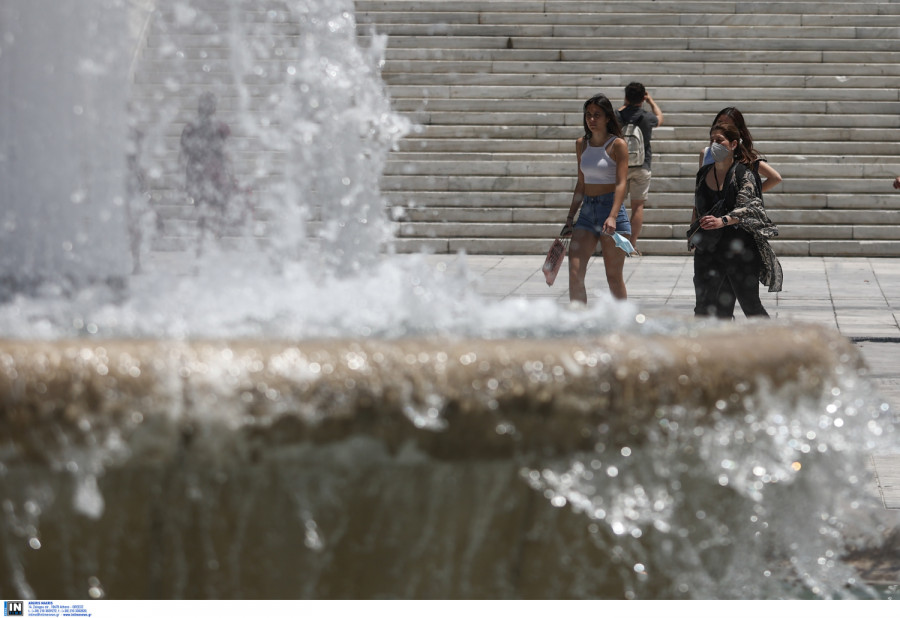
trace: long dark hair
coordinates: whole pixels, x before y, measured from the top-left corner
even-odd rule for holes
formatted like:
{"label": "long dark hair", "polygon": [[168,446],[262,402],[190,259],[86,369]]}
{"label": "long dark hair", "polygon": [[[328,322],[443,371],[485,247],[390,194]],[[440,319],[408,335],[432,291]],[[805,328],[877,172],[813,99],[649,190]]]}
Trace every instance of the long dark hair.
{"label": "long dark hair", "polygon": [[720,133],[730,142],[739,142],[734,152],[734,161],[748,164],[752,162],[751,156],[745,145],[741,140],[741,136],[739,128],[733,123],[725,121],[721,121],[713,125],[710,131],[710,136],[716,132]]}
{"label": "long dark hair", "polygon": [[[589,105],[597,105],[603,110],[607,117],[607,123],[606,128],[609,133],[618,137],[622,137],[622,131],[617,116],[609,99],[604,95],[598,93],[586,101],[583,106],[583,112],[586,113]],[[590,140],[592,133],[589,128],[587,123],[583,116],[584,137],[586,142]]]}
{"label": "long dark hair", "polygon": [[742,114],[738,108],[730,106],[721,110],[716,116],[713,126],[721,122],[722,117],[728,118],[736,127],[739,131],[740,137],[740,141],[745,147],[745,149],[748,154],[748,158],[742,162],[749,164],[760,157],[760,153],[754,148],[753,139]]}

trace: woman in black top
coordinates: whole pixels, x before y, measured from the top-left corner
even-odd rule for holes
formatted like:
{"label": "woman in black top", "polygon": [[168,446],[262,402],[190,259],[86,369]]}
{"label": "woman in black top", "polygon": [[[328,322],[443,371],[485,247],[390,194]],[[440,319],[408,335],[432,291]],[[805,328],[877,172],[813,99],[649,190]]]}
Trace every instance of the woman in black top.
{"label": "woman in black top", "polygon": [[694,282],[696,298],[695,316],[732,317],[733,307],[728,289],[729,284],[747,316],[769,317],[759,298],[759,281],[769,286],[769,291],[781,291],[782,269],[768,242],[769,238],[777,236],[777,229],[765,213],[758,177],[739,160],[748,160],[736,126],[725,122],[714,125],[710,132],[710,149],[715,161],[700,168],[696,180],[694,216],[689,234],[689,244],[694,250]]}

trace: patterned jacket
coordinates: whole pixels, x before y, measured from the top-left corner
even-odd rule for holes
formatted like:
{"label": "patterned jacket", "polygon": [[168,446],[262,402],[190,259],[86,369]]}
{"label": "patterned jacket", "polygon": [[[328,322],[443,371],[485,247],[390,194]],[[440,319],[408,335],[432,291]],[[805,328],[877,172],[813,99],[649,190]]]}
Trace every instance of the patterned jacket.
{"label": "patterned jacket", "polygon": [[[768,287],[768,292],[778,292],[782,290],[783,278],[783,270],[768,240],[778,236],[778,229],[768,216],[765,209],[762,196],[761,185],[758,175],[741,163],[735,163],[726,178],[725,196],[733,198],[725,201],[723,214],[733,215],[739,219],[738,227],[751,234],[756,244],[762,259],[762,264],[759,275],[759,281]],[[697,173],[697,187],[709,170],[711,164],[702,167]]]}

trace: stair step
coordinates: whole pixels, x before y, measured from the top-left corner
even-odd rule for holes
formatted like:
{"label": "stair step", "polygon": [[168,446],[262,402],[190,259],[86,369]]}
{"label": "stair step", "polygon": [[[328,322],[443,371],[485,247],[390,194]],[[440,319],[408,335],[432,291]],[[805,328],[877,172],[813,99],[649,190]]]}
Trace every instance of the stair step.
{"label": "stair step", "polygon": [[[512,38],[512,47],[547,47],[541,40],[572,39],[570,46],[588,48],[595,39],[633,39],[632,46],[638,49],[659,49],[663,45],[676,49],[718,44],[723,40],[746,39],[747,27],[741,24],[716,26],[708,25],[689,25],[617,24],[591,25],[586,16],[578,25],[549,23],[545,24],[518,23],[514,24],[464,23],[445,21],[426,23],[377,23],[377,32],[401,39],[405,37],[451,37],[455,39],[503,37]],[[830,49],[838,48],[854,49],[846,44],[851,41],[858,43],[867,40],[896,39],[900,33],[900,28],[893,26],[866,27],[858,26],[803,26],[768,24],[751,32],[754,42],[769,41],[783,49],[807,48],[820,49],[825,46],[810,46],[808,42],[828,40]],[[640,20],[640,16],[635,14],[635,20]]]}
{"label": "stair step", "polygon": [[[574,141],[580,135],[574,130],[570,130],[568,135],[552,135],[545,139],[447,139],[409,138],[400,142],[399,147],[401,151],[408,152],[480,153],[493,151],[497,153],[557,153],[574,154]],[[897,156],[896,142],[868,142],[864,141],[852,142],[837,141],[833,142],[817,142],[801,141],[786,142],[765,140],[764,145],[765,154],[771,159],[776,155],[785,154],[834,155],[874,155]],[[699,136],[695,139],[682,142],[659,140],[652,144],[654,156],[672,153],[682,154],[686,152],[699,154],[708,141]],[[764,141],[759,140],[761,147]]]}
{"label": "stair step", "polygon": [[[834,81],[841,77],[838,84],[842,87],[868,87],[870,77],[900,77],[900,67],[895,63],[868,63],[853,65],[845,63],[773,62],[748,64],[746,60],[738,59],[731,62],[703,62],[677,61],[648,62],[599,60],[596,55],[590,59],[578,60],[554,58],[543,60],[510,60],[498,59],[476,60],[461,60],[446,58],[422,60],[416,59],[387,60],[381,72],[396,84],[398,78],[444,80],[448,77],[436,74],[453,73],[454,82],[475,75],[509,81],[525,76],[566,79],[563,75],[581,76],[590,75],[653,75],[657,81],[660,77],[690,76],[694,79],[720,80],[739,72],[743,79],[765,77],[804,82],[805,86],[816,86],[811,77]],[[891,82],[882,82],[885,88]]]}
{"label": "stair step", "polygon": [[[563,223],[568,210],[567,205],[561,204],[557,207],[536,208],[513,205],[489,207],[425,207],[404,209],[402,223],[443,223],[447,222],[470,223],[535,223],[559,225]],[[900,210],[836,210],[820,209],[812,210],[769,207],[769,213],[777,225],[809,226],[820,225],[863,225],[874,228],[885,227],[894,228],[900,239]],[[644,225],[683,225],[691,219],[691,207],[682,205],[676,208],[644,208]]]}
{"label": "stair step", "polygon": [[[896,103],[898,99],[898,88],[880,87],[841,89],[833,85],[807,88],[789,87],[775,87],[771,88],[730,86],[699,87],[695,86],[663,86],[653,89],[654,98],[660,100],[676,99],[687,100],[698,100],[709,99],[721,101],[765,100],[854,101],[860,99],[872,101],[891,101]],[[603,89],[621,91],[630,79],[624,76],[615,80],[624,83],[584,86],[563,87],[559,86],[518,86],[504,85],[496,86],[480,84],[408,85],[389,85],[389,91],[392,97],[429,99],[442,98],[492,99],[515,99],[524,95],[523,90],[531,97],[545,99],[584,100]]]}
{"label": "stair step", "polygon": [[636,0],[609,0],[599,3],[594,0],[555,0],[546,2],[542,0],[460,0],[448,4],[442,0],[355,0],[357,11],[427,12],[520,12],[577,13],[595,15],[595,19],[602,19],[605,14],[630,13],[643,16],[660,13],[695,14],[765,14],[771,12],[784,16],[797,15],[900,15],[900,7],[889,2],[812,2],[800,0],[772,3],[766,2],[724,1]]}
{"label": "stair step", "polygon": [[[708,58],[698,59],[697,51],[685,49],[666,50],[664,55],[657,50],[625,49],[604,45],[604,41],[598,41],[595,49],[568,49],[564,47],[543,49],[476,47],[433,48],[417,46],[403,47],[392,40],[392,46],[385,51],[387,62],[401,60],[489,61],[596,62],[598,57],[610,62],[628,63],[633,62],[679,62],[703,64]],[[788,56],[777,50],[739,49],[725,49],[717,51],[713,62],[717,64],[733,63],[774,65],[807,63],[813,72],[819,63],[836,66],[844,71],[853,71],[856,67],[866,71],[864,64],[887,65],[897,61],[900,51],[886,46],[872,49],[839,51],[819,50],[795,50]]]}
{"label": "stair step", "polygon": [[[718,111],[732,103],[740,103],[740,107],[746,118],[758,114],[798,114],[815,115],[832,114],[840,116],[877,114],[896,115],[897,101],[876,101],[858,100],[841,101],[771,100],[750,98],[702,100],[668,97],[664,112],[690,112],[706,114],[710,123]],[[436,112],[478,110],[483,112],[496,111],[516,111],[531,112],[535,111],[571,113],[574,106],[577,113],[581,103],[601,88],[591,89],[590,93],[571,91],[567,97],[541,98],[529,93],[528,98],[521,97],[496,99],[456,97],[452,98],[435,98],[434,93],[428,97],[392,97],[393,108],[399,112],[424,111]]]}
{"label": "stair step", "polygon": [[[400,235],[404,237],[464,238],[468,237],[506,239],[553,238],[560,230],[565,219],[564,209],[560,209],[561,217],[555,222],[485,222],[481,221],[451,222],[402,222],[398,225]],[[775,221],[779,231],[779,238],[785,240],[801,240],[805,239],[828,240],[880,240],[900,242],[900,230],[895,226],[865,226],[831,225],[818,223],[806,225],[784,224]],[[682,221],[671,223],[644,223],[641,238],[670,239],[683,239],[690,222],[690,213]]]}
{"label": "stair step", "polygon": [[[477,72],[440,74],[436,73],[412,73],[385,71],[383,76],[391,81],[391,92],[400,92],[400,86],[430,88],[442,86],[442,80],[452,80],[453,86],[458,91],[466,87],[523,87],[562,88],[570,91],[584,84],[586,74],[604,89],[612,88],[621,89],[630,81],[647,81],[652,76],[655,91],[680,88],[717,88],[732,78],[730,73],[715,74],[709,72],[702,75],[679,74],[672,72],[663,75],[650,71],[632,71],[623,75],[610,72],[600,63],[580,68],[567,64],[565,69],[549,70],[547,74],[540,69],[524,70],[520,73],[503,73],[499,67],[492,73]],[[900,75],[850,76],[757,75],[745,73],[740,77],[745,89],[763,87],[781,90],[794,90],[793,86],[802,82],[804,91],[839,88],[852,89],[869,89],[882,92],[882,96],[873,97],[885,100],[896,100],[896,88],[900,85]],[[789,93],[777,93],[787,97]]]}
{"label": "stair step", "polygon": [[[449,49],[470,48],[500,49],[505,48],[530,49],[571,49],[596,50],[598,43],[596,38],[589,34],[567,37],[561,41],[550,34],[536,34],[532,36],[518,35],[512,27],[505,33],[486,35],[450,36],[434,33],[404,34],[393,32],[385,32],[398,47],[409,48],[421,47]],[[666,52],[673,50],[716,51],[733,49],[735,37],[747,43],[742,29],[735,29],[729,33],[721,33],[721,37],[692,39],[682,38],[643,38],[631,39],[625,36],[611,36],[603,38],[602,46]],[[869,45],[878,45],[879,41],[872,31],[869,38],[859,38],[846,32],[846,38],[799,38],[787,33],[781,38],[767,37],[755,37],[752,44],[759,51],[815,51],[827,49],[833,52],[857,52]],[[369,44],[368,36],[361,36],[360,41],[365,45]],[[894,36],[893,28],[886,34]],[[879,52],[880,48],[874,47],[872,51]]]}
{"label": "stair step", "polygon": [[[603,26],[623,26],[635,28],[643,26],[721,26],[748,27],[811,28],[840,27],[884,28],[885,16],[875,14],[833,15],[740,13],[683,13],[675,12],[641,13],[633,11],[605,12],[602,17]],[[510,26],[533,25],[549,25],[558,29],[562,26],[583,26],[595,18],[592,12],[531,11],[495,12],[491,10],[473,11],[458,10],[454,2],[454,10],[433,10],[433,6],[425,10],[412,12],[408,10],[358,11],[356,15],[358,24],[383,26],[387,24],[404,25],[467,24]]]}
{"label": "stair step", "polygon": [[[484,124],[462,125],[436,124],[422,125],[417,133],[408,140],[458,138],[466,140],[477,139],[527,140],[536,138],[549,139],[573,140],[583,134],[581,127],[573,118],[568,125],[564,123],[550,124]],[[754,143],[771,143],[796,141],[801,142],[864,142],[869,143],[885,141],[896,143],[900,137],[900,128],[874,128],[820,127],[778,127],[753,129]],[[666,127],[653,131],[652,150],[658,142],[670,144],[674,141],[708,141],[708,127]]]}
{"label": "stair step", "polygon": [[[456,253],[463,251],[471,254],[535,255],[538,269],[542,261],[542,256],[549,248],[551,239],[489,239],[467,238],[454,239],[398,238],[392,244],[398,252]],[[781,257],[806,256],[896,257],[900,257],[900,241],[820,240],[775,240],[770,242],[776,254]],[[649,256],[656,255],[689,255],[684,239],[640,239],[639,246],[642,254]]]}
{"label": "stair step", "polygon": [[[554,192],[545,191],[535,192],[521,192],[501,194],[491,191],[467,191],[437,192],[415,191],[384,191],[383,196],[388,204],[395,207],[491,207],[500,203],[511,208],[524,207],[566,208],[571,202],[574,185],[573,181],[569,190]],[[823,193],[819,192],[782,194],[768,192],[765,196],[766,207],[772,209],[785,208],[814,210],[819,209],[854,210],[859,211],[897,209],[897,196],[893,193],[875,193],[863,196],[845,193]],[[679,207],[693,204],[693,195],[689,188],[676,192],[663,192],[652,183],[647,209]],[[885,190],[893,192],[891,179],[884,179]]]}
{"label": "stair step", "polygon": [[[440,160],[394,161],[387,164],[384,172],[386,176],[406,177],[413,176],[487,176],[511,178],[549,178],[562,177],[574,182],[575,156],[574,151],[570,156],[553,161],[518,160],[490,161],[479,160],[465,161]],[[844,178],[881,180],[896,174],[900,157],[896,157],[894,163],[881,163],[865,164],[857,162],[843,163],[816,163],[788,162],[774,159],[770,162],[788,182],[798,178]],[[699,153],[693,161],[675,162],[653,161],[653,179],[664,178],[691,178],[698,168]]]}

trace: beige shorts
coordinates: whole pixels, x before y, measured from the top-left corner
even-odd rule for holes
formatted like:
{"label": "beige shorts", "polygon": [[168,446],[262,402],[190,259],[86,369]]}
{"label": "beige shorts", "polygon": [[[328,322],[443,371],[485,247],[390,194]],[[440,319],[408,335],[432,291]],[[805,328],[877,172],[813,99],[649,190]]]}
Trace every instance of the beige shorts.
{"label": "beige shorts", "polygon": [[626,190],[626,195],[630,194],[630,201],[644,201],[648,198],[651,175],[651,171],[640,167],[635,167],[628,170]]}

